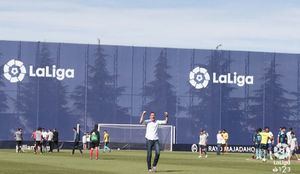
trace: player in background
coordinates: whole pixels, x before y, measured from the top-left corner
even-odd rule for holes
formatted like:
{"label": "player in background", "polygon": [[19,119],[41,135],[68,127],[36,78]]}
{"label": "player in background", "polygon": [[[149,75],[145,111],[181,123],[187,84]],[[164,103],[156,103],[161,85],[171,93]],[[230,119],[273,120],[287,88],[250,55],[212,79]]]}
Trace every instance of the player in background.
{"label": "player in background", "polygon": [[37,154],[37,152],[39,149],[41,154],[43,153],[42,142],[42,128],[38,128],[34,133],[33,135],[35,140],[35,142],[34,153]]}
{"label": "player in background", "polygon": [[287,141],[288,141],[286,133],[286,128],[284,127],[283,126],[280,130],[280,131],[277,138],[277,144],[281,143],[282,144],[288,144]]}
{"label": "player in background", "polygon": [[221,134],[224,140],[224,144],[222,144],[222,149],[223,147],[222,152],[224,153],[228,151],[228,144],[229,136],[228,132],[224,129],[222,130],[222,134]]}
{"label": "player in background", "polygon": [[99,156],[99,150],[100,138],[100,134],[98,130],[98,126],[99,125],[95,124],[94,129],[91,131],[90,136],[91,143],[90,152],[90,158],[92,161],[93,155],[94,150],[96,150],[96,155],[95,159],[98,160]]}
{"label": "player in background", "polygon": [[107,152],[105,151],[111,152],[111,149],[109,148],[110,136],[108,132],[106,131],[108,130],[104,130],[103,134],[104,133],[103,137],[104,143],[104,145],[103,152]]}
{"label": "player in background", "polygon": [[261,153],[262,161],[264,161],[265,163],[267,154],[268,146],[268,142],[270,134],[264,130],[265,131],[260,132],[261,138],[261,145],[262,155]]}
{"label": "player in background", "polygon": [[205,130],[201,130],[200,132],[199,139],[199,158],[202,158],[202,154],[206,155],[205,156],[205,158],[209,157],[207,155],[207,146],[208,136],[209,136],[207,132]]}
{"label": "player in background", "polygon": [[258,128],[253,136],[253,143],[255,147],[255,158],[258,160],[262,159],[261,158],[261,137],[262,139],[260,132],[261,134],[262,130],[260,127],[259,130]]}
{"label": "player in background", "polygon": [[53,131],[53,148],[56,147],[57,148],[57,152],[59,152],[59,134],[56,128],[54,128]]}
{"label": "player in background", "polygon": [[289,131],[286,133],[287,137],[287,144],[290,146],[291,145],[292,137],[291,133],[293,132],[293,128],[289,128]]}
{"label": "player in background", "polygon": [[91,142],[90,137],[90,133],[88,131],[86,135],[87,143],[87,149],[90,149]]}
{"label": "player in background", "polygon": [[36,143],[36,131],[35,129],[32,133],[31,138],[33,139],[34,143],[34,148],[36,146],[35,141]]}
{"label": "player in background", "polygon": [[16,153],[18,153],[22,152],[22,148],[23,136],[22,129],[20,128],[19,127],[15,133],[16,147]]}
{"label": "player in background", "polygon": [[268,152],[270,160],[273,160],[273,156],[272,158],[273,153],[272,153],[274,142],[274,136],[272,132],[270,131],[269,127],[265,127],[265,132],[268,133],[269,133],[268,146]]}
{"label": "player in background", "polygon": [[42,141],[43,151],[46,152],[47,152],[47,151],[46,147],[48,142],[47,143],[48,136],[48,132],[44,129],[46,128],[42,128]]}
{"label": "player in background", "polygon": [[[143,111],[140,118],[140,124],[142,124],[146,125],[146,132],[145,139],[146,137],[147,156],[147,167],[149,172],[156,172],[159,159],[160,155],[160,147],[159,142],[158,131],[159,125],[163,125],[168,123],[168,113],[166,112],[164,113],[165,119],[166,120],[156,120],[156,116],[154,112],[151,112],[148,120],[144,120],[145,114],[146,116],[146,111]],[[151,166],[152,150],[155,149],[155,156],[154,161],[152,167]]]}
{"label": "player in background", "polygon": [[299,147],[299,145],[296,137],[294,132],[292,130],[291,135],[290,139],[291,137],[290,143],[290,153],[291,153],[289,157],[290,160],[293,156],[299,161],[300,161],[300,160],[297,154],[298,153],[296,153]]}
{"label": "player in background", "polygon": [[216,138],[217,136],[217,155],[220,155],[221,153],[221,148],[224,144],[225,146],[225,141],[222,135],[222,131],[220,131],[222,130],[218,131]]}
{"label": "player in background", "polygon": [[84,133],[84,135],[82,137],[83,150],[86,151],[87,147],[87,133]]}
{"label": "player in background", "polygon": [[54,135],[52,131],[51,131],[49,128],[47,137],[48,139],[47,138],[48,144],[50,148],[49,151],[51,154],[53,151],[53,135]]}
{"label": "player in background", "polygon": [[81,148],[80,144],[79,146],[80,140],[80,130],[77,131],[76,127],[74,127],[73,130],[73,144],[72,155],[74,155],[76,147],[78,150],[79,150],[81,155],[83,154]]}

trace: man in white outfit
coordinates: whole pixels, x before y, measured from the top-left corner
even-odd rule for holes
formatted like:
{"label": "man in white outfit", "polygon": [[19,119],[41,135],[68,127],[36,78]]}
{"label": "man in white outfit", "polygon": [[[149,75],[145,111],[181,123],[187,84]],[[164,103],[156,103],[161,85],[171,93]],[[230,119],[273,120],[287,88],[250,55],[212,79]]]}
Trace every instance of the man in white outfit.
{"label": "man in white outfit", "polygon": [[199,139],[199,158],[203,157],[202,156],[203,153],[205,156],[206,159],[207,157],[207,151],[206,153],[208,137],[209,136],[207,132],[205,130],[201,130],[200,132]]}
{"label": "man in white outfit", "polygon": [[289,131],[286,133],[287,137],[287,144],[290,146],[292,142],[292,135],[291,135],[293,131],[293,128],[289,128]]}
{"label": "man in white outfit", "polygon": [[[148,171],[151,172],[156,172],[156,169],[160,154],[160,149],[158,133],[158,129],[159,125],[167,124],[168,122],[168,113],[166,112],[164,113],[165,117],[165,120],[156,120],[155,117],[155,113],[153,112],[150,113],[150,117],[148,120],[144,120],[144,119],[146,112],[147,111],[143,111],[142,115],[141,113],[140,124],[146,125],[146,132],[145,139],[146,137],[147,156],[147,163]],[[151,164],[152,150],[155,149],[155,156],[154,161],[152,166],[151,168]]]}
{"label": "man in white outfit", "polygon": [[294,155],[298,161],[300,161],[299,156],[298,158],[297,152],[299,145],[296,137],[294,132],[292,131],[290,134],[290,154],[289,159],[291,159]]}
{"label": "man in white outfit", "polygon": [[217,136],[217,155],[220,155],[221,149],[222,144],[225,144],[225,141],[221,133],[222,133],[222,131],[218,131],[216,138]]}

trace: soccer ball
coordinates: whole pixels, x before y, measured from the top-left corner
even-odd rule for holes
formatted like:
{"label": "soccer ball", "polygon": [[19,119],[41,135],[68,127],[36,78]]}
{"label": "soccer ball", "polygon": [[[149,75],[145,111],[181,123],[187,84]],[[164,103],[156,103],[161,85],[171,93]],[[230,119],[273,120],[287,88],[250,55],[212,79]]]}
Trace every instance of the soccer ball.
{"label": "soccer ball", "polygon": [[120,148],[116,149],[119,151],[120,151]]}

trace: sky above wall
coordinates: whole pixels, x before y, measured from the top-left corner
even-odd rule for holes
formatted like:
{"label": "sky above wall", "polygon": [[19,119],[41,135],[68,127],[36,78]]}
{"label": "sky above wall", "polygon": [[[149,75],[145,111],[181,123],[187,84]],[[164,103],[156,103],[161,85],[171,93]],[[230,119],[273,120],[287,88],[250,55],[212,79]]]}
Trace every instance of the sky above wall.
{"label": "sky above wall", "polygon": [[215,49],[218,44],[222,44],[221,50],[242,50],[291,53],[300,53],[300,1],[294,0],[254,0],[250,1],[242,0],[169,0],[65,0],[42,1],[38,0],[11,0],[9,1],[0,1],[0,40],[14,40],[37,41],[82,43],[96,44],[99,37],[103,44],[138,46],[169,47],[207,49]]}

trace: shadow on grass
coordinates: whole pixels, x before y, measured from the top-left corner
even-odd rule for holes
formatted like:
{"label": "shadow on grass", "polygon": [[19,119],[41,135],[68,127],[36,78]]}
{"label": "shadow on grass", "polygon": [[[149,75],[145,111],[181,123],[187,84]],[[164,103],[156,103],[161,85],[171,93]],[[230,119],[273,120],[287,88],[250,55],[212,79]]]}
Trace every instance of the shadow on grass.
{"label": "shadow on grass", "polygon": [[171,173],[176,173],[187,172],[184,170],[160,170],[155,173],[164,173],[162,172]]}

